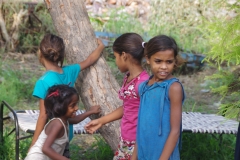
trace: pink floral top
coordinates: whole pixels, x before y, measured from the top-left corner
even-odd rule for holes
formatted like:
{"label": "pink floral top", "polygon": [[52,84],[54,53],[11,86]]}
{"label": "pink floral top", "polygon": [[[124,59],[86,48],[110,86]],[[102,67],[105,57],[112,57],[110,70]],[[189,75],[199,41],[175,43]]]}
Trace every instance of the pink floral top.
{"label": "pink floral top", "polygon": [[140,101],[140,99],[138,95],[138,87],[140,83],[144,81],[149,79],[149,76],[147,72],[145,71],[144,71],[140,73],[140,75],[131,80],[128,84],[127,81],[127,79],[129,75],[129,73],[128,72],[124,78],[123,83],[123,84],[120,90],[119,91],[119,98],[123,100],[123,116],[121,120],[121,136],[123,139],[124,140],[131,141],[135,141],[136,139],[136,130],[137,124],[138,112]]}

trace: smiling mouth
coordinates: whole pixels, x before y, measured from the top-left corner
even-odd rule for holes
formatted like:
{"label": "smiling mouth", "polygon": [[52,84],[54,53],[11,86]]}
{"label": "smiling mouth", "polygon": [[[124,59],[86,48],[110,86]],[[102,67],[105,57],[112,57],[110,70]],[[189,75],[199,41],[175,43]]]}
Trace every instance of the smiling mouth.
{"label": "smiling mouth", "polygon": [[169,73],[165,72],[158,72],[158,74],[162,76],[165,76]]}

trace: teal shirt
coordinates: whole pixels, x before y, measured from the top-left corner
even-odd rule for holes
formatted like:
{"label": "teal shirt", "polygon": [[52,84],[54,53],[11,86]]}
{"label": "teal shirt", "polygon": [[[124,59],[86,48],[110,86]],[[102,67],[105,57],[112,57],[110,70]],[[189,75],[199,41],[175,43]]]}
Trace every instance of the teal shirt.
{"label": "teal shirt", "polygon": [[[41,76],[37,82],[36,82],[33,93],[32,95],[36,97],[41,99],[45,99],[46,95],[48,90],[51,86],[61,84],[65,84],[70,86],[73,87],[81,69],[79,64],[74,64],[66,66],[65,66],[61,69],[63,69],[63,73],[60,73],[62,74],[50,70],[46,72],[45,73],[42,77]],[[73,137],[73,125],[70,124],[69,127],[69,139],[70,141]]]}

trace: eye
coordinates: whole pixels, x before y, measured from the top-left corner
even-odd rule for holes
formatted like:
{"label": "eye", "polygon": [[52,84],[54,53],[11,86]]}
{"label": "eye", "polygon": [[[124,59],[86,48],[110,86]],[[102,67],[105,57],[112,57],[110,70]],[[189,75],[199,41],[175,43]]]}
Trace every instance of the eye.
{"label": "eye", "polygon": [[156,62],[157,64],[163,62],[160,60],[155,60],[155,64]]}
{"label": "eye", "polygon": [[76,103],[74,103],[70,106],[73,108],[78,104]]}
{"label": "eye", "polygon": [[171,64],[175,61],[173,60],[168,60],[167,63],[169,64]]}

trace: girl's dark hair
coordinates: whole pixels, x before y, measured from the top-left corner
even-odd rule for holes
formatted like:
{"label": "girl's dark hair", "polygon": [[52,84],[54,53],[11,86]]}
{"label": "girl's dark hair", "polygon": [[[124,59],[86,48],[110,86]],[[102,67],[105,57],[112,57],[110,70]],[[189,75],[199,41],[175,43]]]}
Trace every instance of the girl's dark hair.
{"label": "girl's dark hair", "polygon": [[174,54],[174,58],[176,59],[176,66],[179,66],[183,64],[184,62],[184,60],[178,56],[179,49],[177,44],[175,40],[171,37],[164,35],[158,35],[149,40],[149,42],[144,44],[145,49],[143,54],[149,58],[157,52],[162,51],[169,50],[173,50]]}
{"label": "girl's dark hair", "polygon": [[45,35],[40,44],[40,51],[44,58],[48,60],[48,61],[55,62],[59,63],[60,61],[60,66],[62,67],[64,59],[64,54],[65,46],[62,38],[59,37],[55,35],[51,34],[46,34],[48,35]]}
{"label": "girl's dark hair", "polygon": [[122,52],[128,53],[129,54],[135,59],[139,62],[141,63],[142,58],[144,54],[144,49],[142,45],[143,40],[141,36],[139,34],[133,33],[126,33],[124,34],[123,34],[116,39],[113,44],[113,51],[121,55],[122,55]]}
{"label": "girl's dark hair", "polygon": [[72,96],[75,95],[79,96],[76,90],[76,89],[67,85],[54,85],[48,89],[48,92],[44,101],[44,102],[46,113],[49,119],[56,117],[60,117],[65,115],[67,113],[68,107],[72,100]]}
{"label": "girl's dark hair", "polygon": [[149,58],[154,54],[157,52],[162,51],[168,50],[170,50],[168,49],[173,50],[174,54],[175,59],[176,58],[178,54],[178,47],[175,40],[172,38],[168,36],[164,35],[160,35],[156,36],[149,40],[149,42],[144,44],[145,47],[144,54]]}

